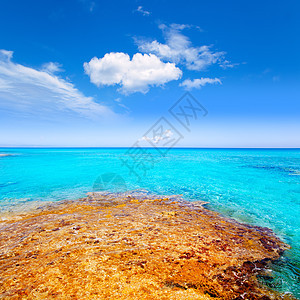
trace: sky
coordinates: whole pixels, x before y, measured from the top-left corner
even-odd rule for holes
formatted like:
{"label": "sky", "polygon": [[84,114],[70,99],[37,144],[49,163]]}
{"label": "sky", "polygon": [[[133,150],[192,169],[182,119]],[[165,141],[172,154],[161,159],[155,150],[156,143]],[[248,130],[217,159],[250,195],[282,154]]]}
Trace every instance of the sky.
{"label": "sky", "polygon": [[296,0],[276,1],[242,1],[238,0],[184,1],[154,0],[150,1],[54,0],[0,0],[0,147],[18,146],[67,147],[129,147],[137,143],[142,146],[170,147],[300,147],[300,2]]}

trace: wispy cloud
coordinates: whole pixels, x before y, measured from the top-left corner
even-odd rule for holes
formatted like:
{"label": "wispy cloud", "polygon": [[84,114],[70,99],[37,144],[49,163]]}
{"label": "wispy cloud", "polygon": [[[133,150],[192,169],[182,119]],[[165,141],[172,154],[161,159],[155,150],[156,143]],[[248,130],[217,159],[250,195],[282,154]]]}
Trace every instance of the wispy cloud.
{"label": "wispy cloud", "polygon": [[181,79],[182,71],[176,67],[174,63],[164,63],[155,54],[145,54],[137,53],[133,55],[132,60],[128,54],[120,52],[116,53],[112,52],[104,55],[103,59],[95,57],[89,62],[84,62],[84,70],[89,77],[91,82],[98,86],[111,86],[116,85],[120,86],[119,91],[124,94],[128,94],[138,92],[147,93],[151,86],[160,86],[170,81]]}
{"label": "wispy cloud", "polygon": [[221,80],[217,78],[202,78],[198,79],[192,79],[194,80],[187,79],[183,81],[180,85],[181,86],[185,88],[187,90],[195,89],[199,89],[204,86],[208,84],[222,84]]}
{"label": "wispy cloud", "polygon": [[0,95],[1,99],[0,108],[8,108],[23,111],[43,111],[48,114],[65,111],[90,118],[110,116],[114,115],[110,108],[104,105],[97,103],[93,97],[87,97],[75,87],[72,83],[53,74],[61,70],[59,64],[55,63],[49,63],[43,66],[42,70],[35,69],[18,64],[12,61],[13,51],[0,50]]}
{"label": "wispy cloud", "polygon": [[143,8],[143,6],[138,6],[138,7],[135,11],[140,13],[144,16],[149,16],[151,13]]}
{"label": "wispy cloud", "polygon": [[93,12],[96,6],[96,2],[91,0],[77,0],[80,2],[84,5],[87,10],[91,13]]}
{"label": "wispy cloud", "polygon": [[240,63],[233,63],[225,59],[226,60],[221,61],[219,65],[220,65],[220,67],[224,69],[233,68],[236,66],[240,65]]}
{"label": "wispy cloud", "polygon": [[43,64],[42,69],[42,71],[52,74],[61,72],[65,71],[62,69],[62,65],[56,62],[51,62]]}
{"label": "wispy cloud", "polygon": [[165,40],[165,43],[161,43],[156,40],[150,41],[136,39],[136,42],[140,51],[146,53],[151,53],[156,55],[163,60],[185,65],[187,69],[199,71],[204,69],[213,64],[219,64],[222,68],[235,66],[223,57],[227,54],[223,51],[213,51],[211,46],[205,45],[194,47],[187,36],[182,33],[182,30],[194,27],[193,26],[184,24],[173,24],[169,25],[161,24],[159,27],[162,31],[163,36]]}
{"label": "wispy cloud", "polygon": [[156,135],[152,137],[144,136],[140,139],[138,140],[142,142],[144,141],[151,142],[153,142],[154,144],[158,144],[160,141],[170,139],[174,134],[171,130],[167,129],[159,135]]}

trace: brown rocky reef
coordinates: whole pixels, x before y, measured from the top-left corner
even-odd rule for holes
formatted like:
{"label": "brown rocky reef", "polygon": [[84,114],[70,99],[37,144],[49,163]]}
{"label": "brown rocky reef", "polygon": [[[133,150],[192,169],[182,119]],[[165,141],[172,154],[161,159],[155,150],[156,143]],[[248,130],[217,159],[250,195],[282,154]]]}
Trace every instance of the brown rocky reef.
{"label": "brown rocky reef", "polygon": [[287,296],[281,295],[261,285],[256,277],[271,260],[277,259],[288,246],[278,239],[269,229],[245,225],[226,218],[215,212],[205,209],[201,202],[188,203],[170,198],[138,198],[131,196],[107,196],[91,192],[86,198],[44,206],[23,214],[11,214],[0,221],[0,298],[12,299],[194,299],[292,299]]}

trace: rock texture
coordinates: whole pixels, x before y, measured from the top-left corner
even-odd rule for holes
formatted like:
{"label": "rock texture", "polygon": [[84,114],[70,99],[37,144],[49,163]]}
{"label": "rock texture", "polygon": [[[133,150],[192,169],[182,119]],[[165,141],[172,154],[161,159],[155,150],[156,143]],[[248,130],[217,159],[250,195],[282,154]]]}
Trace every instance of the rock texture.
{"label": "rock texture", "polygon": [[67,201],[54,205],[49,205],[24,214],[13,215],[0,222],[0,298],[11,299],[198,299],[292,299],[285,295],[280,295],[259,284],[256,277],[271,260],[277,259],[288,246],[278,239],[269,229],[245,225],[223,217],[218,213],[207,210],[198,201],[192,204],[166,198],[162,199],[136,198],[129,196],[106,196],[92,192],[87,198],[74,201]]}

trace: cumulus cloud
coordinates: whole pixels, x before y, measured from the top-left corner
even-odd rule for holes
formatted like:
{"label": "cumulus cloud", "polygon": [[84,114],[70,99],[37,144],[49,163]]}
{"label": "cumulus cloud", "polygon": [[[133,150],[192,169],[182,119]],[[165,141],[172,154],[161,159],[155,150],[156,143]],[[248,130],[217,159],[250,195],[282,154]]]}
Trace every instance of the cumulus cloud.
{"label": "cumulus cloud", "polygon": [[137,7],[136,12],[138,12],[145,16],[149,16],[151,13],[143,8],[142,6],[138,6],[138,9]]}
{"label": "cumulus cloud", "polygon": [[150,41],[140,40],[136,39],[136,42],[140,51],[144,53],[151,53],[156,55],[163,60],[170,61],[179,64],[179,63],[185,65],[188,70],[202,70],[211,65],[217,63],[225,67],[226,64],[230,68],[230,62],[224,59],[225,52],[213,51],[211,46],[204,45],[197,47],[193,46],[189,38],[182,33],[182,30],[193,27],[191,25],[179,24],[172,24],[168,26],[163,24],[159,26],[162,31],[165,43],[161,43],[156,40]]}
{"label": "cumulus cloud", "polygon": [[94,98],[86,96],[71,83],[51,73],[59,71],[59,65],[51,64],[44,66],[44,70],[39,70],[21,65],[13,62],[12,60],[13,51],[0,50],[0,97],[1,99],[0,108],[9,109],[18,109],[22,111],[27,110],[32,112],[36,110],[47,112],[49,114],[56,112],[67,111],[82,115],[86,117],[97,117],[110,116],[114,114],[109,108],[96,102]]}
{"label": "cumulus cloud", "polygon": [[199,89],[204,86],[208,84],[222,84],[221,80],[217,78],[199,78],[201,79],[196,79],[192,80],[188,79],[184,80],[180,85],[181,86],[188,90],[190,90],[194,88]]}
{"label": "cumulus cloud", "polygon": [[137,92],[145,93],[148,92],[150,86],[160,86],[172,80],[177,80],[182,77],[182,72],[179,68],[175,66],[175,63],[164,63],[155,54],[145,54],[137,53],[133,55],[132,60],[128,54],[120,52],[113,52],[105,54],[102,58],[93,57],[90,62],[85,62],[84,67],[85,73],[90,77],[90,81],[99,87],[100,86],[120,85],[119,91],[125,94]]}

